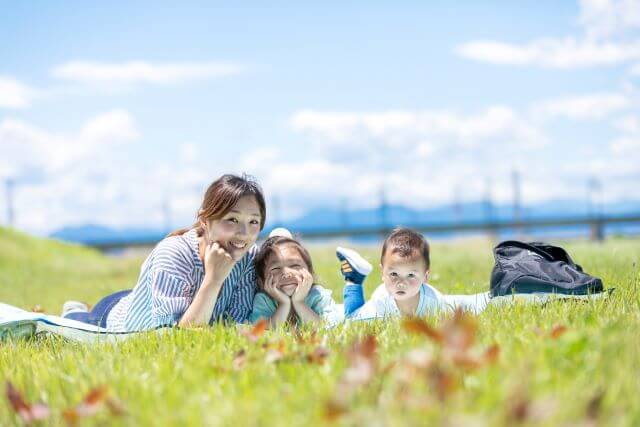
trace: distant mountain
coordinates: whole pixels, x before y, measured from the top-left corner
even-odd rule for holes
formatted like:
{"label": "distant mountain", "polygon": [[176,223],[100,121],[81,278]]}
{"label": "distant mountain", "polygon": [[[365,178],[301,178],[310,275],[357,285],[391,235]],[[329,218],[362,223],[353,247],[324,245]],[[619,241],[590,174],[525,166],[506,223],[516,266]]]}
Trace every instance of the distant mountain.
{"label": "distant mountain", "polygon": [[[408,226],[418,226],[472,222],[507,221],[514,218],[514,208],[510,205],[488,205],[482,202],[471,202],[453,206],[441,206],[428,209],[414,209],[400,205],[389,205],[382,209],[380,207],[345,211],[331,208],[323,208],[311,210],[301,217],[278,224],[273,223],[266,225],[265,234],[277,226],[284,226],[295,232],[303,232],[343,229],[354,230],[379,226],[383,224],[389,227],[401,225]],[[153,244],[166,236],[167,230],[148,228],[128,228],[114,229],[99,225],[90,224],[62,228],[49,235],[57,239],[90,245],[99,244],[117,244],[121,242],[136,242],[140,244]],[[532,219],[584,217],[590,215],[589,208],[583,201],[557,200],[522,207],[520,214],[522,220]],[[640,213],[640,201],[625,201],[606,205],[602,213],[609,215]],[[608,233],[624,233],[628,230],[636,230],[633,225],[612,224],[607,226]],[[565,231],[575,231],[575,227],[564,227]]]}
{"label": "distant mountain", "polygon": [[[488,205],[482,202],[472,202],[456,206],[441,206],[429,209],[419,210],[413,209],[400,205],[388,205],[383,210],[379,207],[367,209],[355,210],[345,212],[337,209],[316,209],[297,219],[288,221],[284,225],[296,231],[344,228],[354,229],[374,227],[383,224],[393,227],[399,225],[412,226],[446,224],[462,222],[506,221],[514,218],[514,210],[512,205]],[[525,221],[529,219],[585,217],[591,214],[587,205],[583,202],[564,200],[557,200],[521,207],[520,218]],[[627,201],[605,206],[603,214],[613,214],[636,213],[640,212],[640,201]]]}
{"label": "distant mountain", "polygon": [[89,245],[106,242],[113,243],[130,241],[154,243],[165,237],[169,233],[165,230],[141,228],[127,228],[115,229],[100,225],[89,224],[87,225],[73,226],[65,227],[54,232],[49,236],[55,239],[84,244]]}

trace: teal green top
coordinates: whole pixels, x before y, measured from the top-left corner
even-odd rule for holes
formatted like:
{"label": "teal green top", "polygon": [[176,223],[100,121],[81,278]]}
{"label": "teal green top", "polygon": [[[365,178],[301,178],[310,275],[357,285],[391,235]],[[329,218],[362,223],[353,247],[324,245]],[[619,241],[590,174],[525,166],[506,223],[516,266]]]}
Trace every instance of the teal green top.
{"label": "teal green top", "polygon": [[[331,296],[332,292],[319,285],[313,285],[305,299],[305,304],[323,319],[329,323],[334,324],[344,319],[344,311],[342,305],[337,305]],[[270,318],[275,312],[277,308],[277,302],[263,291],[259,291],[254,295],[252,311],[249,316],[249,322],[255,323],[262,318]]]}

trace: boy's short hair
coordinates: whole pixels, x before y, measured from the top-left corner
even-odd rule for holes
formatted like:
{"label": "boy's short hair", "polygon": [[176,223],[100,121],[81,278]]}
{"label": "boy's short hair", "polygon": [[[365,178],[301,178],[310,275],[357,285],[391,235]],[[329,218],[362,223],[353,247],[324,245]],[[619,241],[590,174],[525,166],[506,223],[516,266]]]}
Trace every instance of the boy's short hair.
{"label": "boy's short hair", "polygon": [[429,245],[423,235],[409,228],[400,227],[393,230],[389,236],[385,240],[382,247],[381,262],[384,266],[384,259],[387,252],[396,253],[403,257],[422,257],[425,262],[427,270],[430,268],[430,250]]}

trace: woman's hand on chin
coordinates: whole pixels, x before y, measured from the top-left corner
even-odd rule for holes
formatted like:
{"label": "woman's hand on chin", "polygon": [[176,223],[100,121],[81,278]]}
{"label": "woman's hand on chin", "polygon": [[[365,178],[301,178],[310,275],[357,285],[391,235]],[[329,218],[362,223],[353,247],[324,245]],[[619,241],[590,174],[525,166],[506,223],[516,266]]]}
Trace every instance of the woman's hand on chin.
{"label": "woman's hand on chin", "polygon": [[205,249],[204,260],[205,275],[211,275],[214,283],[222,284],[229,274],[236,262],[228,252],[217,242],[210,242]]}

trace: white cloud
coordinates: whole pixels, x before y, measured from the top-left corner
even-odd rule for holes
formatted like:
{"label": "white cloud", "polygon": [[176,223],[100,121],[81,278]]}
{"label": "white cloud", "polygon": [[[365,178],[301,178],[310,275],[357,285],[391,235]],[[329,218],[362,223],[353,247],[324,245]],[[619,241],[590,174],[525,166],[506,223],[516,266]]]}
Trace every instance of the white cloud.
{"label": "white cloud", "polygon": [[632,104],[630,99],[625,95],[617,93],[596,93],[594,94],[566,97],[545,101],[534,105],[533,110],[534,114],[546,117],[563,117],[571,119],[600,119],[627,108]]}
{"label": "white cloud", "polygon": [[[173,229],[189,225],[193,222],[205,188],[216,174],[221,172],[202,165],[187,164],[178,159],[169,164],[156,164],[142,168],[128,157],[125,151],[110,151],[86,157],[59,172],[50,174],[41,182],[29,185],[17,185],[15,193],[16,226],[39,234],[46,234],[64,226],[90,224],[100,224],[116,228],[123,227],[162,228],[169,220]],[[169,219],[165,216],[165,202],[170,206]]]}
{"label": "white cloud", "polygon": [[630,73],[633,75],[640,75],[640,63],[637,63],[639,64],[635,64],[630,70]]}
{"label": "white cloud", "polygon": [[640,2],[636,0],[581,0],[578,21],[583,30],[582,34],[557,38],[540,38],[521,44],[492,40],[474,40],[456,47],[456,52],[463,57],[483,62],[508,65],[531,65],[549,68],[567,69],[621,64],[640,59],[640,41],[633,30],[640,28]]}
{"label": "white cloud", "polygon": [[262,147],[251,150],[251,153],[243,158],[241,162],[241,170],[246,171],[262,171],[269,167],[269,165],[275,164],[281,156],[280,150],[275,147],[271,146],[269,147]]}
{"label": "white cloud", "polygon": [[622,133],[617,137],[610,141],[609,146],[612,153],[626,156],[628,159],[632,158],[638,162],[635,167],[640,174],[640,167],[637,165],[640,164],[640,116],[627,115],[613,122],[614,127]]}
{"label": "white cloud", "polygon": [[640,27],[640,2],[637,0],[622,0],[618,1],[608,0],[580,0],[580,13],[578,21],[585,30],[587,37],[594,39],[605,38],[623,34],[627,31]]}
{"label": "white cloud", "polygon": [[[176,145],[177,154],[170,164],[152,164],[142,167],[128,150],[113,149],[119,144],[132,144],[141,137],[133,117],[126,110],[116,109],[90,118],[77,131],[63,134],[49,131],[15,119],[0,120],[0,178],[10,176],[18,178],[15,193],[16,226],[37,233],[45,234],[66,225],[99,224],[115,227],[131,226],[148,227],[164,227],[169,219],[175,228],[192,223],[203,193],[213,176],[223,172],[199,161],[196,147],[189,144]],[[170,206],[170,218],[166,218],[164,206],[167,201]]]}
{"label": "white cloud", "polygon": [[[611,148],[614,153],[622,153],[627,152],[636,151],[640,150],[640,135],[635,137],[623,137],[613,140],[610,144]],[[640,171],[640,166],[638,170]]]}
{"label": "white cloud", "polygon": [[484,192],[485,177],[494,177],[496,198],[509,193],[508,177],[513,167],[536,164],[540,173],[555,166],[543,163],[540,151],[546,147],[547,139],[544,132],[512,109],[502,106],[493,106],[472,114],[463,114],[449,111],[429,110],[418,111],[404,110],[381,112],[340,112],[305,110],[292,114],[289,125],[310,145],[304,160],[285,159],[278,150],[270,148],[262,150],[240,165],[258,176],[268,194],[276,195],[290,205],[308,207],[315,204],[334,205],[347,201],[349,208],[375,206],[378,202],[382,189],[390,202],[418,206],[451,202],[455,185],[465,189],[465,199],[479,199]]}
{"label": "white cloud", "polygon": [[484,62],[506,65],[534,65],[549,68],[565,69],[619,64],[640,59],[640,42],[606,42],[583,40],[578,40],[572,37],[561,39],[539,39],[521,45],[502,42],[481,40],[465,43],[456,48],[457,53],[466,58]]}
{"label": "white cloud", "polygon": [[89,141],[95,144],[108,144],[116,142],[125,142],[137,139],[139,135],[132,117],[126,110],[118,109],[100,115],[87,122],[83,127],[80,133],[80,139]]}
{"label": "white cloud", "polygon": [[614,126],[619,130],[626,133],[635,133],[640,134],[640,116],[626,116],[619,119],[614,122]]}
{"label": "white cloud", "polygon": [[210,62],[172,63],[152,63],[144,61],[135,61],[120,63],[109,63],[85,61],[73,61],[55,66],[51,72],[54,77],[82,83],[113,83],[134,84],[138,83],[157,84],[173,84],[198,79],[216,78],[238,74],[245,69],[238,64]]}
{"label": "white cloud", "polygon": [[184,143],[180,145],[180,158],[186,163],[192,163],[197,160],[199,155],[199,151],[196,145],[192,143]]}
{"label": "white cloud", "polygon": [[293,115],[290,122],[294,130],[314,134],[323,137],[323,145],[341,145],[345,143],[354,144],[377,145],[381,148],[397,148],[420,146],[423,153],[454,144],[467,146],[478,144],[481,140],[506,135],[526,146],[538,146],[544,143],[544,137],[533,127],[510,108],[502,106],[492,106],[477,114],[465,115],[448,111],[429,111],[349,112],[327,112],[308,110],[298,112]]}
{"label": "white cloud", "polygon": [[0,76],[0,108],[17,109],[29,107],[33,99],[36,95],[36,90],[35,90],[13,78],[6,76]]}
{"label": "white cloud", "polygon": [[[637,173],[640,162],[634,139],[618,140],[610,151],[596,145],[594,154],[584,145],[576,146],[564,141],[551,141],[546,135],[544,123],[536,119],[534,112],[573,118],[601,118],[629,108],[633,103],[631,96],[612,93],[601,93],[553,100],[531,107],[526,115],[504,106],[489,107],[469,115],[449,111],[329,112],[305,110],[292,114],[289,125],[308,142],[310,160],[299,163],[279,159],[274,153],[258,175],[269,184],[269,190],[282,195],[295,204],[304,204],[306,200],[323,200],[336,206],[342,200],[348,200],[351,207],[376,206],[382,188],[390,201],[412,206],[424,206],[451,203],[458,188],[462,200],[478,200],[485,196],[487,179],[493,183],[491,192],[494,202],[506,203],[512,199],[511,172],[515,169],[522,173],[522,198],[528,203],[564,198],[574,198],[585,191],[585,170],[608,181],[606,199],[629,197],[628,188],[619,183]],[[633,115],[618,120],[618,125],[633,130],[639,125]]]}
{"label": "white cloud", "polygon": [[20,120],[9,118],[0,121],[0,146],[4,154],[0,160],[0,172],[6,175],[20,176],[37,171],[41,174],[50,174],[66,168],[76,162],[81,161],[88,157],[97,156],[108,146],[130,142],[138,138],[138,132],[131,116],[125,110],[114,110],[97,116],[89,120],[78,133],[64,134],[46,131]]}

